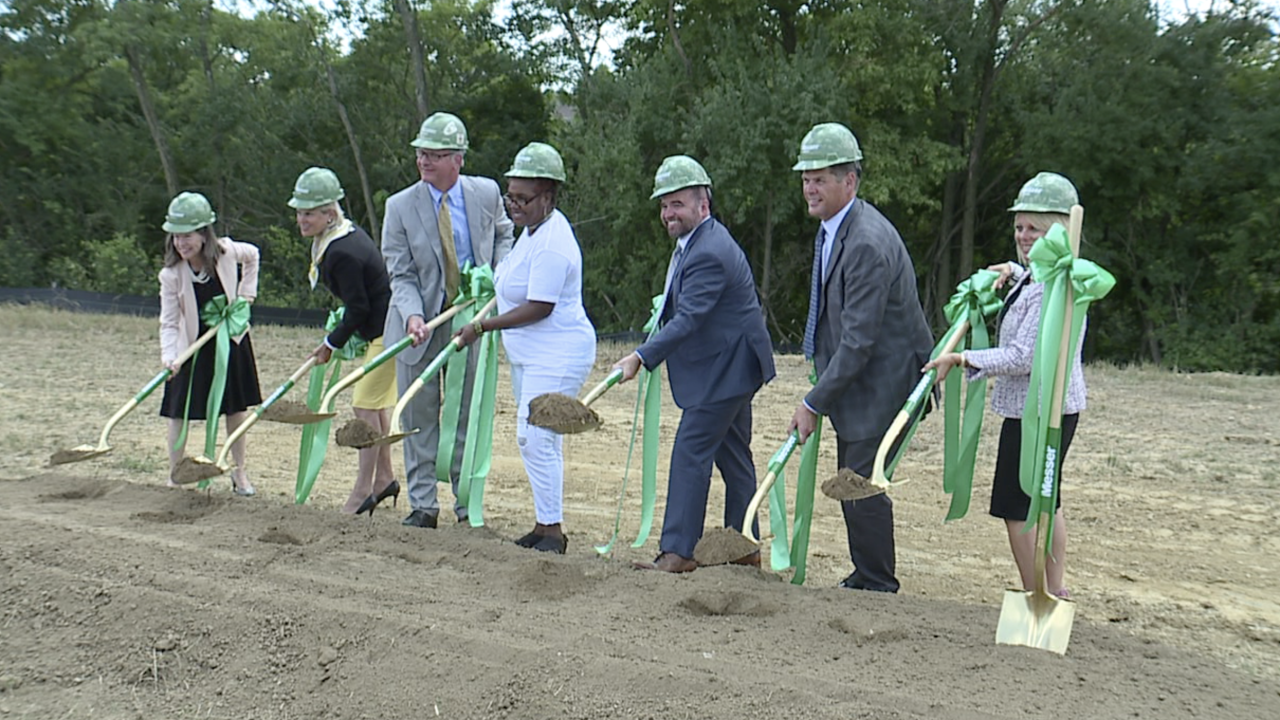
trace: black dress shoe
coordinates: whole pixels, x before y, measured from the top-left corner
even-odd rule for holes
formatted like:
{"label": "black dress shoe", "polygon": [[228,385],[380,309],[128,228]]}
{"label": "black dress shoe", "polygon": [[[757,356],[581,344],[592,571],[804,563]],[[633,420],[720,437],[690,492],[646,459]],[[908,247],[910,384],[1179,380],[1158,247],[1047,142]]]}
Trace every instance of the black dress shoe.
{"label": "black dress shoe", "polygon": [[537,534],[536,531],[532,531],[514,541],[515,544],[524,548],[533,548],[544,536]]}
{"label": "black dress shoe", "polygon": [[567,547],[567,536],[562,535],[556,536],[551,535],[541,536],[536,543],[532,545],[532,549],[543,552],[550,552],[564,555]]}
{"label": "black dress shoe", "polygon": [[437,528],[437,515],[425,510],[413,510],[409,516],[402,521],[402,525],[424,528]]}

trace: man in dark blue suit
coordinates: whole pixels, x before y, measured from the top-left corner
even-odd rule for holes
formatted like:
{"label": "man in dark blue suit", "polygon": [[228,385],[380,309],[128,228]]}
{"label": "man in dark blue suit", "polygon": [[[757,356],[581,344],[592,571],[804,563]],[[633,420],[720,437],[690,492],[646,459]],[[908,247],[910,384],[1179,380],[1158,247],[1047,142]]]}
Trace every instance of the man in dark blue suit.
{"label": "man in dark blue suit", "polygon": [[[751,402],[756,392],[775,375],[771,346],[750,266],[742,250],[723,225],[710,216],[711,180],[700,164],[685,155],[666,158],[657,172],[652,199],[660,198],[663,223],[676,244],[666,277],[660,330],[635,351],[614,365],[624,371],[624,381],[635,377],[641,365],[653,372],[665,360],[673,399],[683,412],[674,441],[659,555],[650,568],[668,572],[688,572],[698,567],[692,553],[703,532],[713,462],[720,470],[726,487],[725,526],[740,530],[757,482],[750,447],[752,427]],[[759,566],[758,551],[734,562]]]}

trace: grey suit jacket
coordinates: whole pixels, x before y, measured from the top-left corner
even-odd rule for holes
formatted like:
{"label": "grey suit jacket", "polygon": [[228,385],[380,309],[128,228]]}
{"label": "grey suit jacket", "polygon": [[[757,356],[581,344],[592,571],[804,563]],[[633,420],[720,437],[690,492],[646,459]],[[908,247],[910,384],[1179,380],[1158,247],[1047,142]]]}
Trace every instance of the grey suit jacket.
{"label": "grey suit jacket", "polygon": [[[381,248],[390,279],[392,295],[384,332],[384,344],[389,346],[405,337],[408,317],[419,315],[428,321],[441,312],[445,303],[443,275],[444,269],[435,205],[427,184],[420,181],[388,198],[386,203]],[[462,188],[475,263],[480,266],[490,264],[495,267],[511,250],[513,243],[513,224],[506,214],[499,186],[490,178],[462,175],[458,181]],[[421,361],[429,343],[424,342],[417,347],[407,349],[396,356],[399,361],[412,365]]]}
{"label": "grey suit jacket", "polygon": [[821,305],[815,340],[815,361],[819,379],[805,399],[814,410],[829,417],[841,441],[855,441],[881,437],[905,402],[932,350],[933,338],[919,300],[913,263],[897,230],[875,207],[858,198],[844,219],[834,239],[827,267],[827,277],[820,294]]}
{"label": "grey suit jacket", "polygon": [[673,399],[680,408],[694,407],[754,392],[775,376],[772,348],[750,266],[741,248],[722,224],[712,218],[700,225],[691,236],[682,259],[673,276],[664,307],[662,329],[637,350],[650,371],[666,360]]}

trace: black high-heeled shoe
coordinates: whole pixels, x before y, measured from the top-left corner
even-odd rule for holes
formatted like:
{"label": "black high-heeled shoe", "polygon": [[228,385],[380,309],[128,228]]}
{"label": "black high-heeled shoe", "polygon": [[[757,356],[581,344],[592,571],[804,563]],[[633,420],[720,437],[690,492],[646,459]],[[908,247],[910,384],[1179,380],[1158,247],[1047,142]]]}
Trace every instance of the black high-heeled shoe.
{"label": "black high-heeled shoe", "polygon": [[388,497],[392,498],[394,507],[398,505],[398,498],[401,489],[398,481],[393,481],[378,494],[368,496],[354,514],[357,515],[368,513],[371,517],[378,504]]}

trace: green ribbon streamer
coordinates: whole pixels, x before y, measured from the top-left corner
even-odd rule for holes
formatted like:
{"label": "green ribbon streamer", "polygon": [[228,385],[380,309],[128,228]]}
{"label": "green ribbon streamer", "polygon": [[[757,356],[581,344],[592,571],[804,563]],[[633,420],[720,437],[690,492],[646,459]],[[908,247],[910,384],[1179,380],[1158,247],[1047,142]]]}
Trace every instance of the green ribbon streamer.
{"label": "green ribbon streamer", "polygon": [[[961,394],[964,372],[950,372],[945,382],[944,429],[944,460],[943,489],[951,498],[946,521],[961,519],[967,514],[970,504],[976,455],[983,421],[987,382],[985,378],[970,382],[964,390],[964,409],[961,415]],[[933,350],[931,358],[935,360],[961,322],[967,321],[969,326],[968,336],[956,347],[957,351],[968,349],[982,350],[991,346],[986,321],[997,314],[1003,305],[993,286],[1000,273],[988,270],[979,270],[959,285],[943,311],[952,327]]]}
{"label": "green ribbon streamer", "polygon": [[[486,480],[491,468],[493,436],[498,370],[498,348],[499,332],[484,333],[478,342],[478,356],[460,475],[458,498],[460,503],[468,507],[468,520],[472,527],[483,527],[483,499]],[[465,353],[455,353],[454,357],[465,359]]]}
{"label": "green ribbon streamer", "polygon": [[1073,316],[1068,336],[1068,355],[1061,395],[1065,398],[1087,310],[1090,304],[1106,296],[1115,285],[1115,277],[1093,262],[1075,257],[1071,250],[1067,230],[1058,223],[1030,249],[1029,258],[1033,278],[1044,285],[1040,320],[1029,387],[1021,424],[1020,484],[1031,500],[1024,532],[1033,529],[1042,511],[1047,517],[1045,551],[1051,547],[1054,517],[1060,477],[1060,427],[1051,431],[1051,410],[1069,286],[1074,292]]}
{"label": "green ribbon streamer", "polygon": [[[778,472],[774,487],[770,490],[770,526],[774,537],[771,547],[771,567],[775,572],[794,567],[795,571],[791,580],[792,584],[803,585],[807,572],[807,555],[812,519],[823,418],[819,414],[816,429],[802,446],[800,464],[797,474],[796,494],[792,530],[789,544],[787,540],[785,479],[784,466],[795,446],[790,439],[770,460],[770,471],[778,462]],[[810,384],[817,384],[816,365],[810,371]]]}
{"label": "green ribbon streamer", "polygon": [[[300,444],[298,468],[295,484],[295,504],[303,504],[307,500],[326,457],[332,418],[304,425]],[[306,405],[313,412],[319,412],[323,395],[338,382],[343,361],[361,359],[367,350],[368,343],[353,334],[342,348],[332,353],[327,364],[314,366],[309,373]],[[340,323],[345,313],[345,306],[330,312],[325,325],[326,333],[332,332]],[[325,382],[325,371],[329,371],[329,380]]]}
{"label": "green ribbon streamer", "polygon": [[[636,539],[630,544],[632,548],[642,547],[647,541],[651,533],[656,501],[657,469],[661,400],[661,370],[651,372],[642,367],[638,376],[637,391],[627,457],[615,512],[615,521],[612,535],[606,544],[595,546],[596,552],[604,556],[611,553],[620,533],[621,518],[637,433],[641,427],[639,420],[642,407],[644,412],[642,448],[642,477],[640,521]],[[650,339],[657,332],[663,307],[664,295],[652,297],[650,317],[642,328]]]}
{"label": "green ribbon streamer", "polygon": [[[449,358],[444,369],[443,388],[443,400],[441,408],[439,441],[436,460],[436,475],[439,482],[450,482],[457,434],[466,387],[467,352],[455,352]],[[450,335],[455,334],[476,319],[476,312],[495,295],[492,266],[474,267],[468,261],[462,269],[459,291],[452,304],[457,305],[469,300],[476,300],[453,316]],[[477,363],[477,375],[473,380],[473,384],[479,380],[479,367]],[[475,401],[474,395],[471,401],[474,407]],[[460,496],[458,501],[466,503]]]}

